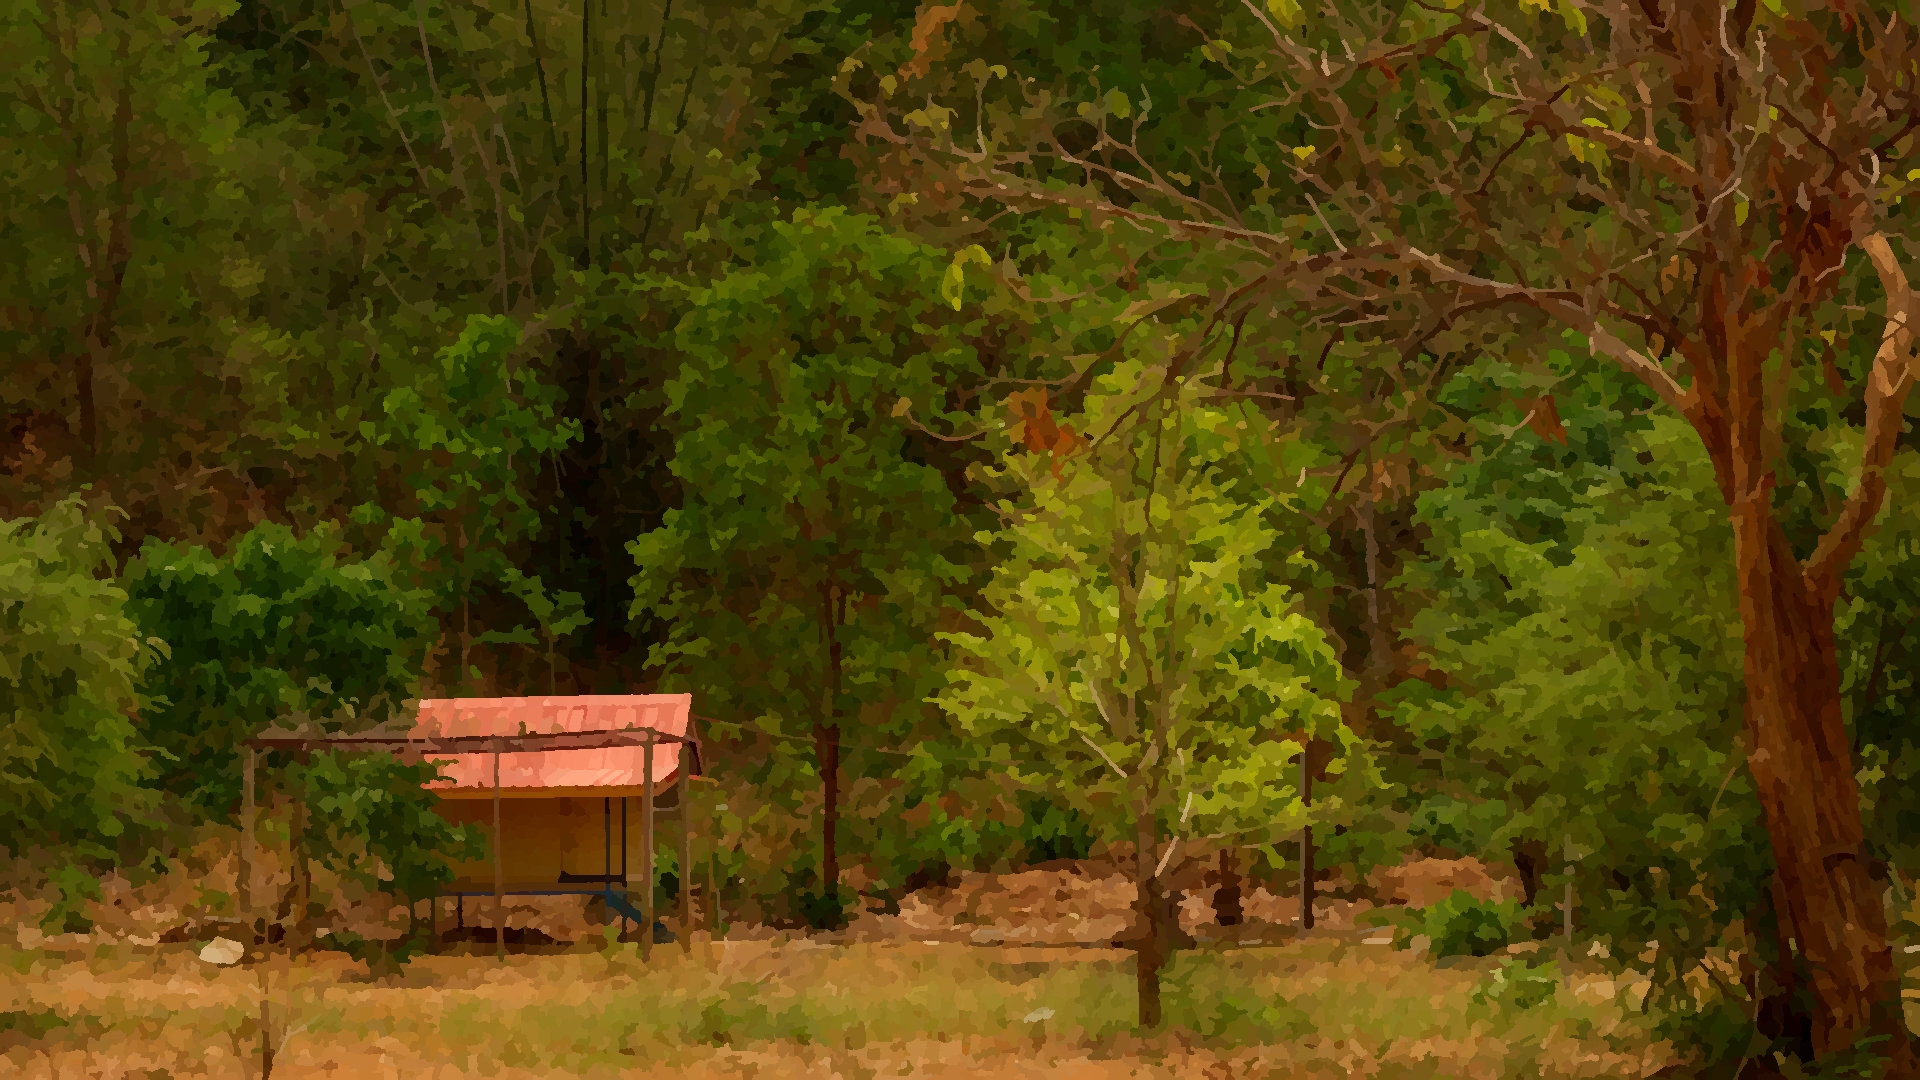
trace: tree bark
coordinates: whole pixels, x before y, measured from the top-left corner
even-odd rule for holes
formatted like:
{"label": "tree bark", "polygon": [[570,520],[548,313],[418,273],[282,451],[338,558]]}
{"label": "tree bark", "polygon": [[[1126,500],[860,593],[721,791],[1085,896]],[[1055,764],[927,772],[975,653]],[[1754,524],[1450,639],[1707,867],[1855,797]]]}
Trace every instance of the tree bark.
{"label": "tree bark", "polygon": [[1218,871],[1219,880],[1213,899],[1216,924],[1223,927],[1239,925],[1243,918],[1242,895],[1242,878],[1238,870],[1236,857],[1232,851],[1223,849],[1219,854]]}
{"label": "tree bark", "polygon": [[837,854],[837,836],[840,756],[841,744],[836,712],[841,678],[842,654],[837,632],[843,599],[832,586],[822,586],[825,668],[819,719],[814,729],[816,764],[821,776],[823,797],[821,882],[824,897],[837,897],[839,869]]}
{"label": "tree bark", "polygon": [[838,780],[840,749],[840,734],[838,726],[823,724],[815,728],[815,745],[816,763],[821,773],[823,789],[822,844],[821,874],[823,894],[833,895],[838,886],[839,867],[837,853],[838,795]]}
{"label": "tree bark", "polygon": [[1777,869],[1786,927],[1807,963],[1809,982],[1819,1005],[1813,1020],[1813,1049],[1822,1055],[1845,1051],[1865,1036],[1886,1036],[1876,1051],[1894,1061],[1894,1075],[1913,1076],[1916,1064],[1904,1023],[1883,907],[1865,864],[1859,794],[1842,712],[1834,617],[1835,590],[1807,580],[1762,492],[1736,501],[1733,510],[1745,649],[1747,761],[1758,788]]}
{"label": "tree bark", "polygon": [[1536,899],[1545,862],[1545,844],[1539,841],[1514,841],[1510,846],[1515,866],[1518,871],[1523,892],[1522,903],[1524,907],[1531,908]]}
{"label": "tree bark", "polygon": [[1158,847],[1156,822],[1151,808],[1141,808],[1136,811],[1135,873],[1137,926],[1134,942],[1138,1007],[1137,1020],[1140,1029],[1156,1029],[1162,1022],[1161,975],[1168,961],[1169,932],[1166,923],[1167,906],[1163,881],[1155,872]]}

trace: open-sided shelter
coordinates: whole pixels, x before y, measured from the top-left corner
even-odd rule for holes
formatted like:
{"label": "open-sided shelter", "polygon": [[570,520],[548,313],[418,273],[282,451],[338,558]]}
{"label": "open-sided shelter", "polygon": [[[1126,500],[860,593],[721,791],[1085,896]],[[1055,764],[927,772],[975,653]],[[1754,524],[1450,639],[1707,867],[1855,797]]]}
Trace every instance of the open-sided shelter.
{"label": "open-sided shelter", "polygon": [[[490,837],[488,858],[455,868],[455,879],[445,891],[463,912],[465,896],[491,896],[497,941],[503,928],[502,899],[508,895],[600,894],[621,916],[652,924],[652,841],[655,810],[681,810],[682,862],[691,860],[691,824],[686,813],[687,777],[699,768],[690,726],[691,694],[432,699],[421,701],[409,733],[305,738],[275,733],[250,739],[246,791],[249,845],[251,841],[252,748],[387,750],[444,762],[441,779],[428,786],[440,796],[437,810],[450,820],[481,825]],[[625,899],[630,887],[642,894],[637,909]],[[688,915],[684,888],[681,914]]]}

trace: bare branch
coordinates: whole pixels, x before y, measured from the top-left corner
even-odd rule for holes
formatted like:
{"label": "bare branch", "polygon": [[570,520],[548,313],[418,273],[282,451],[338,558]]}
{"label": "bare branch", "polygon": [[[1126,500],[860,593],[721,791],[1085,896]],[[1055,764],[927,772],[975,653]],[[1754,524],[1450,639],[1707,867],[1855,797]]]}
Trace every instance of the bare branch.
{"label": "bare branch", "polygon": [[1810,584],[1826,593],[1838,589],[1838,575],[1856,555],[1886,496],[1885,470],[1891,461],[1904,423],[1904,404],[1915,378],[1917,325],[1920,321],[1920,302],[1884,235],[1874,232],[1858,241],[1877,271],[1887,297],[1887,324],[1869,376],[1866,394],[1866,430],[1862,449],[1861,476],[1838,516],[1802,567]]}
{"label": "bare branch", "polygon": [[1117,774],[1122,779],[1127,779],[1129,775],[1090,738],[1083,733],[1079,733],[1082,740]]}
{"label": "bare branch", "polygon": [[1592,351],[1611,360],[1638,378],[1682,415],[1692,415],[1692,395],[1678,384],[1670,373],[1643,353],[1630,347],[1599,324],[1597,317],[1582,302],[1578,294],[1568,290],[1544,290],[1515,285],[1478,277],[1455,269],[1436,257],[1414,248],[1408,248],[1409,255],[1438,278],[1493,297],[1526,303],[1587,336]]}

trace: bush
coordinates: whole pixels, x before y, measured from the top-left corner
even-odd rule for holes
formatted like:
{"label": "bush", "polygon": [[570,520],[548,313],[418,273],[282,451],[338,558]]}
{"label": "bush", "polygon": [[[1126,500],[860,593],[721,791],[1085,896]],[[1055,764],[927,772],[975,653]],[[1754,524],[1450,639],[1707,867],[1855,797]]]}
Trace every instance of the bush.
{"label": "bush", "polygon": [[115,847],[137,848],[127,835],[128,826],[150,826],[152,802],[138,785],[146,770],[141,735],[134,722],[139,674],[162,649],[125,615],[126,594],[105,577],[113,564],[109,543],[119,535],[106,523],[117,510],[90,513],[81,496],[73,496],[32,519],[0,520],[0,851],[54,869],[51,883],[59,893],[46,928],[53,932],[87,929],[83,905],[99,894],[93,874],[112,861]]}
{"label": "bush", "polygon": [[795,901],[800,916],[810,928],[817,930],[842,930],[849,922],[847,913],[855,898],[851,891],[843,887],[836,887],[832,890],[804,891],[797,894]]}
{"label": "bush", "polygon": [[1492,1004],[1516,1010],[1526,1010],[1552,1001],[1562,980],[1562,972],[1554,960],[1535,955],[1504,959],[1472,995],[1476,1004]]}
{"label": "bush", "polygon": [[1465,890],[1457,889],[1446,898],[1421,910],[1421,932],[1428,937],[1434,958],[1459,955],[1486,956],[1510,943],[1529,913],[1516,901],[1493,902],[1477,899]]}

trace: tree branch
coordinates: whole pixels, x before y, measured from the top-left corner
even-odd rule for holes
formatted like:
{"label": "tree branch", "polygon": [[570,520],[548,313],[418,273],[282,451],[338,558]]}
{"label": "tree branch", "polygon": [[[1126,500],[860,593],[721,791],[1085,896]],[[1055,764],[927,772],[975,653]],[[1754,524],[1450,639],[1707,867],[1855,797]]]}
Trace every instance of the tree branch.
{"label": "tree branch", "polygon": [[1858,241],[1879,274],[1887,299],[1887,324],[1868,379],[1866,394],[1866,428],[1859,481],[1834,522],[1802,567],[1809,584],[1824,591],[1836,590],[1840,574],[1859,551],[1869,526],[1884,502],[1886,491],[1885,470],[1891,461],[1904,423],[1904,403],[1914,383],[1916,356],[1916,322],[1920,320],[1920,302],[1885,237],[1875,232]]}
{"label": "tree branch", "polygon": [[1568,290],[1549,290],[1524,287],[1478,277],[1455,269],[1436,257],[1409,246],[1408,251],[1415,261],[1437,277],[1473,291],[1527,303],[1565,325],[1586,335],[1593,352],[1614,362],[1638,378],[1666,402],[1684,416],[1691,416],[1693,395],[1678,384],[1670,373],[1643,353],[1632,348],[1604,328],[1574,293]]}

